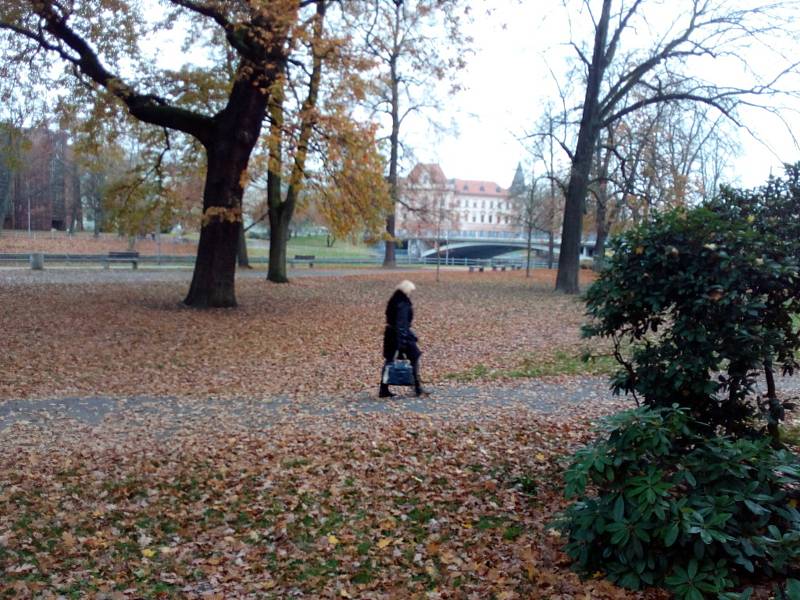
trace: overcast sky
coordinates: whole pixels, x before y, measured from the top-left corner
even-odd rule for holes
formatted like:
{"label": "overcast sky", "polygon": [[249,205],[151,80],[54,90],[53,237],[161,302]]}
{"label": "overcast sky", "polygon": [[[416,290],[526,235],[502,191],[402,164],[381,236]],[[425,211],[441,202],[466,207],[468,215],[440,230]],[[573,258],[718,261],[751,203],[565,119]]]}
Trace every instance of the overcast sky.
{"label": "overcast sky", "polygon": [[[418,159],[425,162],[438,162],[448,177],[491,180],[503,186],[510,184],[517,163],[526,159],[526,149],[518,140],[533,124],[546,98],[554,96],[554,83],[547,67],[548,61],[556,71],[559,65],[558,52],[568,52],[562,43],[568,39],[564,17],[554,12],[546,13],[546,6],[558,6],[558,0],[541,0],[518,3],[514,0],[486,0],[485,4],[497,9],[492,17],[481,16],[468,28],[475,41],[475,53],[460,77],[467,89],[442,102],[440,122],[455,121],[459,133],[444,135],[437,140],[417,122],[411,126],[410,134]],[[770,147],[760,144],[744,131],[739,135],[744,153],[731,170],[731,176],[740,186],[755,186],[763,182],[772,168],[775,175],[782,173],[781,163],[800,160],[800,154],[781,123],[757,110],[745,114],[746,124],[760,132]],[[785,113],[797,125],[796,116]]]}

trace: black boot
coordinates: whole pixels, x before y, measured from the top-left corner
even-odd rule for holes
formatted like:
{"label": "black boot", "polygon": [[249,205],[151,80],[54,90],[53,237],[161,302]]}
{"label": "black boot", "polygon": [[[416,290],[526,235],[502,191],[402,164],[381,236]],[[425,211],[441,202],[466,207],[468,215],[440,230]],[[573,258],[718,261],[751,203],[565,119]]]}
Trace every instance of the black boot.
{"label": "black boot", "polygon": [[418,360],[412,361],[412,367],[415,385],[415,393],[417,397],[424,396],[428,396],[429,392],[422,387],[421,380],[419,374],[419,364]]}
{"label": "black boot", "polygon": [[390,398],[395,396],[395,394],[391,393],[389,390],[388,384],[385,384],[381,383],[379,389],[379,398]]}

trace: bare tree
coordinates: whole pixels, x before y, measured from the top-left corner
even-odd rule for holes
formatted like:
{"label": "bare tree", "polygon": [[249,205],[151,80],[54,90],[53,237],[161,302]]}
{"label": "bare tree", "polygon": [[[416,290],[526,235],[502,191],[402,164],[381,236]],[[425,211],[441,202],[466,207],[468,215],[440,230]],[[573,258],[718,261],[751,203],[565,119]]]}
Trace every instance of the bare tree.
{"label": "bare tree", "polygon": [[[535,131],[526,136],[531,142],[529,152],[541,175],[547,182],[548,192],[540,204],[537,227],[548,235],[548,269],[552,269],[555,261],[555,236],[560,225],[563,213],[564,197],[566,193],[566,176],[562,165],[556,161],[556,146],[566,149],[570,129],[566,110],[556,111],[550,102],[545,107]],[[560,90],[560,98],[563,106],[567,106],[564,90]]]}
{"label": "bare tree", "polygon": [[548,174],[536,175],[531,169],[530,180],[527,184],[522,179],[521,186],[518,182],[522,171],[520,166],[515,177],[515,181],[510,190],[509,202],[511,209],[510,219],[523,230],[526,241],[526,277],[530,276],[534,234],[543,233],[548,236],[548,262],[552,266],[554,247],[554,237],[556,217],[559,213],[559,195],[555,193],[556,187]]}
{"label": "bare tree", "polygon": [[[388,170],[387,179],[391,199],[396,207],[399,197],[398,185],[404,123],[410,115],[437,109],[439,105],[433,97],[432,92],[440,82],[451,77],[464,66],[464,47],[468,41],[462,31],[462,20],[469,13],[464,0],[361,0],[373,9],[373,18],[362,32],[366,53],[377,63],[371,98],[373,111],[388,118]],[[395,266],[395,207],[386,216],[384,267]],[[355,8],[360,3],[352,2]]]}
{"label": "bare tree", "polygon": [[[669,103],[683,106],[700,103],[711,107],[737,124],[741,124],[737,111],[738,107],[755,105],[764,97],[787,93],[779,87],[786,76],[796,70],[797,63],[785,60],[776,45],[776,38],[787,39],[792,35],[786,15],[792,3],[760,1],[737,4],[723,0],[685,0],[673,3],[657,15],[659,4],[648,0],[581,0],[582,11],[591,21],[593,33],[590,48],[571,40],[585,75],[577,136],[573,146],[564,145],[571,167],[567,188],[556,289],[569,294],[579,293],[578,274],[583,215],[600,133],[625,117],[648,106]],[[775,66],[769,74],[751,73],[753,84],[741,87],[721,84],[701,78],[691,72],[692,61],[740,60],[745,69],[747,64],[747,48],[756,45],[766,52],[774,49]],[[636,47],[637,41],[625,48],[630,36],[655,40],[649,48]]]}

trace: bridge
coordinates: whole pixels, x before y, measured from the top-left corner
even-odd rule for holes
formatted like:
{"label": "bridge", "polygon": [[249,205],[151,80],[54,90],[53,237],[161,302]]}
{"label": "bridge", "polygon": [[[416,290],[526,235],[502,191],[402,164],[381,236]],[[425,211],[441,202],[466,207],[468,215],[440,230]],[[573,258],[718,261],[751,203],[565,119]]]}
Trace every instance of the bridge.
{"label": "bridge", "polygon": [[[439,238],[439,253],[442,257],[478,259],[487,259],[527,248],[527,236],[513,232],[497,231],[445,231]],[[436,257],[436,235],[416,234],[400,230],[396,234],[398,238],[408,240],[408,256],[418,258]],[[549,247],[548,236],[534,236],[531,241],[531,247],[534,254],[541,257],[547,256]],[[594,239],[587,239],[581,242],[580,259],[588,259],[592,257],[595,243]],[[554,243],[554,255],[558,256],[560,252],[560,238],[555,238]]]}

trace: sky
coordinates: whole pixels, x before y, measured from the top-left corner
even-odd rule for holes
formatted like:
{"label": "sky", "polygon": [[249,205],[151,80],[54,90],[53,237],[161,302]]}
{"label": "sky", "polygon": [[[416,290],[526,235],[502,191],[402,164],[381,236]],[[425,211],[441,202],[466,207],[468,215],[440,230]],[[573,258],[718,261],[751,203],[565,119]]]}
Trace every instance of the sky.
{"label": "sky", "polygon": [[[532,126],[546,99],[554,94],[554,80],[548,69],[548,61],[556,72],[559,68],[558,55],[568,51],[563,42],[568,39],[566,23],[562,16],[544,11],[545,6],[558,6],[558,0],[541,0],[522,2],[511,0],[478,0],[496,9],[491,18],[481,15],[468,29],[474,40],[474,54],[468,58],[467,67],[459,76],[466,89],[456,95],[442,100],[439,122],[454,122],[458,131],[436,137],[419,122],[411,125],[409,135],[418,160],[422,162],[439,162],[448,178],[491,180],[505,187],[510,184],[518,162],[525,162],[529,154],[520,139]],[[800,161],[800,153],[780,122],[757,109],[744,112],[744,121],[751,128],[759,131],[767,145],[757,141],[744,131],[739,132],[742,154],[731,167],[729,179],[737,185],[750,187],[762,184],[771,171],[777,175],[782,173],[782,162]],[[800,123],[795,116],[785,112],[784,117],[792,119],[800,132]]]}
{"label": "sky", "polygon": [[[531,130],[545,103],[558,95],[553,73],[562,76],[565,70],[561,57],[574,54],[567,44],[570,26],[577,34],[582,26],[590,26],[586,16],[572,12],[572,21],[568,22],[560,0],[472,0],[474,20],[466,27],[473,39],[472,52],[466,56],[466,68],[456,76],[464,89],[454,95],[441,95],[438,112],[404,122],[404,142],[413,149],[414,158],[402,165],[401,173],[411,169],[415,161],[439,163],[448,178],[488,180],[505,187],[510,185],[518,163],[529,163],[529,153],[524,142],[525,132]],[[800,161],[800,153],[781,123],[757,110],[750,110],[744,116],[745,124],[761,133],[766,145],[755,140],[745,130],[738,133],[743,152],[730,169],[728,182],[747,187],[761,185],[770,173],[782,174],[782,162]],[[663,22],[671,18],[669,11],[674,9],[679,0],[652,0],[644,5]],[[177,52],[172,58],[176,69],[184,59]],[[785,117],[794,119],[796,130],[800,133],[800,119],[787,113]],[[170,57],[161,53],[158,62],[168,64]],[[726,0],[747,5],[758,0]],[[718,62],[708,62],[708,68],[719,70]],[[734,81],[739,74],[734,68],[728,78]],[[429,118],[439,125],[434,131],[428,124]],[[576,6],[580,0],[565,0]],[[160,42],[151,48],[161,48]],[[754,65],[760,56],[754,55]],[[800,111],[800,100],[795,107]]]}

